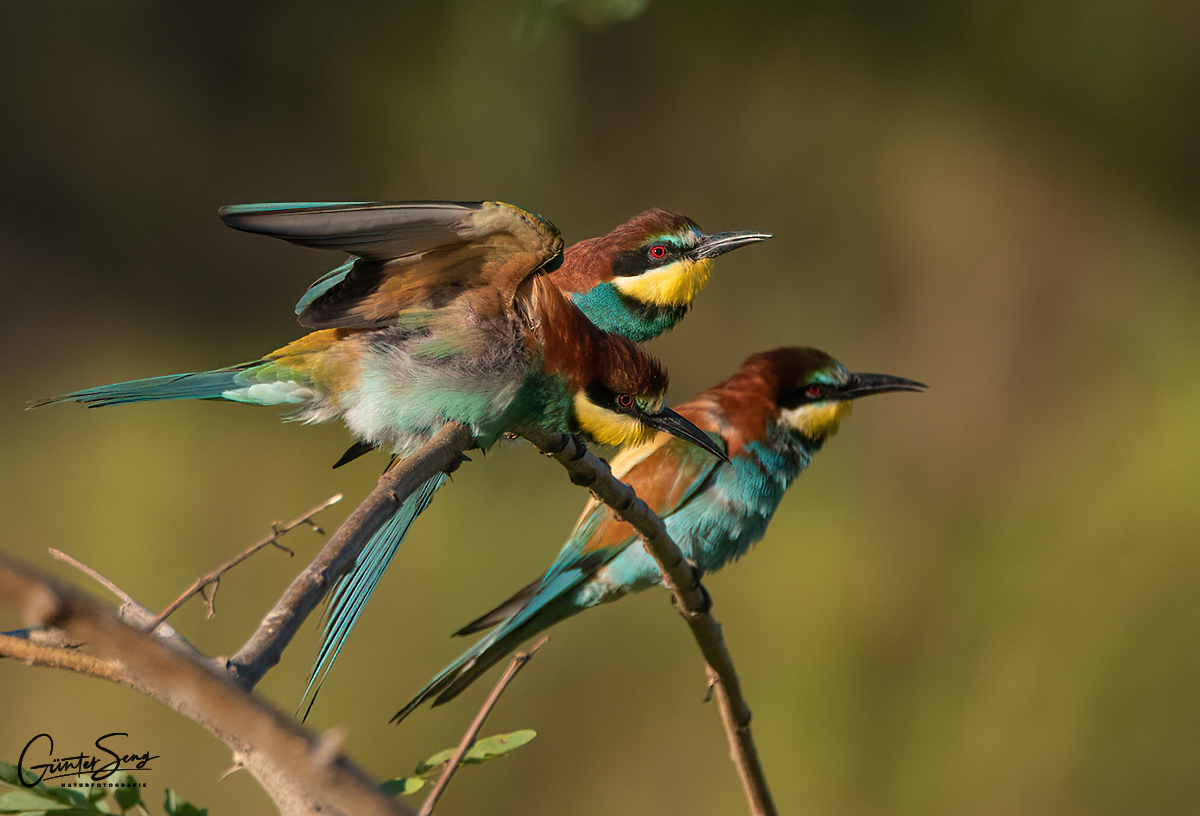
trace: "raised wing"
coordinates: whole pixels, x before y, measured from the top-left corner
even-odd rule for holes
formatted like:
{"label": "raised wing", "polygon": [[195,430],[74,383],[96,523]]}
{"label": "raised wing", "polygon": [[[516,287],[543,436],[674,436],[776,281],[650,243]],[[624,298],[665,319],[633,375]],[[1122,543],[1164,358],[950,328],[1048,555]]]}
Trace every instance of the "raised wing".
{"label": "raised wing", "polygon": [[224,223],[241,230],[276,237],[302,246],[342,250],[355,256],[355,260],[332,271],[314,284],[297,305],[299,321],[310,328],[367,328],[388,324],[402,311],[417,308],[438,308],[465,294],[487,292],[503,308],[509,308],[521,283],[540,270],[550,271],[562,257],[562,239],[556,227],[540,217],[503,202],[398,202],[384,203],[255,204],[226,207],[219,212]]}

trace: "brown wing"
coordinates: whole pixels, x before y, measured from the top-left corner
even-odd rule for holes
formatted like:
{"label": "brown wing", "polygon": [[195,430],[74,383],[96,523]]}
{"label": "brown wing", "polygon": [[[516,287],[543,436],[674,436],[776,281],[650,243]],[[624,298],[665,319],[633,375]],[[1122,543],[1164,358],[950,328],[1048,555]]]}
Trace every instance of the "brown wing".
{"label": "brown wing", "polygon": [[551,270],[562,257],[562,238],[554,225],[538,216],[502,202],[401,202],[387,203],[247,205],[223,208],[220,213],[223,222],[237,229],[276,237],[304,246],[342,250],[357,257],[347,271],[319,281],[322,290],[305,303],[298,316],[301,324],[313,328],[368,328],[388,324],[402,311],[421,308],[438,308],[463,295],[487,290],[501,308],[510,308],[518,287],[535,272]]}
{"label": "brown wing", "polygon": [[[641,448],[626,449],[613,459],[612,469],[615,476],[628,484],[656,514],[665,519],[703,488],[712,474],[723,463],[691,442],[660,433],[653,442]],[[579,551],[580,555],[616,548],[621,549],[639,537],[631,525],[621,520],[592,499],[584,511],[585,518],[591,513],[603,514],[599,523]],[[712,429],[708,425],[701,423],[700,428]],[[578,526],[585,524],[582,518]]]}

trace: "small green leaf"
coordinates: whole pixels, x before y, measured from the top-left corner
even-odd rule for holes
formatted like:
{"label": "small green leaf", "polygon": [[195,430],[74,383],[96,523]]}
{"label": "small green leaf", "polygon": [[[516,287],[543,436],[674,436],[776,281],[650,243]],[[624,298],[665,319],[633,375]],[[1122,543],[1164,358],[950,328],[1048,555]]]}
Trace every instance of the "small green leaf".
{"label": "small green leaf", "polygon": [[[463,764],[480,764],[500,757],[532,741],[537,736],[535,731],[528,729],[509,733],[491,736],[477,741],[464,757]],[[449,761],[457,749],[451,748],[439,752],[420,763],[416,766],[415,773],[422,776]]]}
{"label": "small green leaf", "polygon": [[401,795],[410,795],[418,791],[426,784],[425,780],[418,777],[402,777],[388,780],[381,784],[380,789],[383,794],[392,796]]}
{"label": "small green leaf", "polygon": [[208,816],[208,810],[199,808],[179,798],[177,794],[171,789],[167,789],[164,808],[169,816]]}
{"label": "small green leaf", "polygon": [[[84,789],[84,795],[89,803],[93,803],[106,799],[106,789],[99,787],[90,787]],[[84,777],[77,777],[81,781],[87,778]]]}
{"label": "small green leaf", "polygon": [[[18,777],[18,770],[16,766],[6,762],[0,762],[0,781],[15,787],[22,786],[22,782]],[[31,783],[37,776],[26,769],[24,772],[24,780]],[[39,787],[43,787],[39,782]]]}
{"label": "small green leaf", "polygon": [[441,751],[418,763],[413,771],[419,776],[425,776],[431,771],[445,764],[452,756],[456,749],[452,748]]}
{"label": "small green leaf", "polygon": [[[63,787],[52,787],[40,781],[30,789],[18,782],[17,767],[8,763],[0,762],[0,781],[17,788],[17,790],[0,797],[0,813],[19,812],[23,814],[31,814],[37,812],[53,811],[60,816],[73,816],[78,813],[90,816],[100,811],[89,801],[88,795],[81,791]],[[29,807],[15,808],[8,803],[22,801],[13,795],[26,793],[39,798],[40,803],[35,811]],[[27,770],[22,773],[26,781],[32,782],[35,777]],[[81,781],[90,781],[89,777],[76,777]]]}
{"label": "small green leaf", "polygon": [[114,799],[123,813],[136,806],[140,806],[145,809],[138,784],[132,775],[127,772],[121,772],[113,776],[113,781],[116,786],[112,790]]}
{"label": "small green leaf", "polygon": [[483,739],[477,741],[468,752],[464,759],[464,764],[474,764],[486,762],[500,757],[531,742],[537,736],[535,730],[526,729],[504,734],[497,735]]}
{"label": "small green leaf", "polygon": [[14,790],[0,796],[0,813],[23,813],[31,811],[48,811],[63,810],[73,807],[69,804],[64,803],[36,789],[26,789],[22,790]]}
{"label": "small green leaf", "polygon": [[[86,794],[79,790],[62,787],[50,787],[43,783],[34,789],[55,800],[63,807],[73,807],[89,811],[93,809]],[[90,777],[76,777],[77,780],[85,780],[90,782]]]}

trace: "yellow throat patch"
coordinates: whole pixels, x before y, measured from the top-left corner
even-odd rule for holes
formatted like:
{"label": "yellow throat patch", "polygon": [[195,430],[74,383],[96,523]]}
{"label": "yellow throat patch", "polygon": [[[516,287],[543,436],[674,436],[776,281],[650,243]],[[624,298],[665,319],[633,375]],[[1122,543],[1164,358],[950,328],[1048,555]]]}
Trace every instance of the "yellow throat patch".
{"label": "yellow throat patch", "polygon": [[711,259],[692,261],[684,259],[634,277],[616,277],[612,284],[623,294],[643,303],[660,306],[690,306],[711,275]]}
{"label": "yellow throat patch", "polygon": [[616,446],[639,444],[649,441],[657,431],[644,425],[633,417],[605,409],[595,404],[582,392],[575,395],[574,404],[576,418],[582,430],[597,442],[602,444]]}
{"label": "yellow throat patch", "polygon": [[821,439],[836,434],[842,420],[852,411],[852,402],[848,400],[822,402],[804,405],[783,412],[782,417],[784,422],[800,433],[812,439]]}

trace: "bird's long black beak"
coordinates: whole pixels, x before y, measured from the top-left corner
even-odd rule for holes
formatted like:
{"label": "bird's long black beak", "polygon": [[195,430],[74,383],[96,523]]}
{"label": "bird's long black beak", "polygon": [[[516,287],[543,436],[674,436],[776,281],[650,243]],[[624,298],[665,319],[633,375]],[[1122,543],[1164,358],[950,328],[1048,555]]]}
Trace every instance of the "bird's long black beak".
{"label": "bird's long black beak", "polygon": [[747,245],[763,241],[771,237],[771,234],[751,231],[741,231],[739,232],[726,232],[716,233],[704,236],[699,243],[690,253],[693,260],[713,258]]}
{"label": "bird's long black beak", "polygon": [[645,416],[645,423],[655,428],[669,433],[679,438],[692,442],[725,462],[729,460],[723,449],[707,434],[691,422],[673,410],[665,407],[658,413]]}
{"label": "bird's long black beak", "polygon": [[927,390],[927,385],[917,381],[885,374],[867,373],[855,373],[850,376],[849,382],[841,390],[840,397],[844,399],[854,399],[865,396],[876,394],[900,391],[912,391],[919,392]]}

